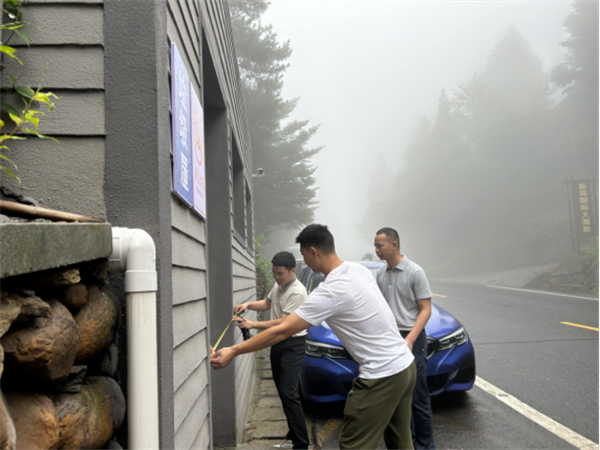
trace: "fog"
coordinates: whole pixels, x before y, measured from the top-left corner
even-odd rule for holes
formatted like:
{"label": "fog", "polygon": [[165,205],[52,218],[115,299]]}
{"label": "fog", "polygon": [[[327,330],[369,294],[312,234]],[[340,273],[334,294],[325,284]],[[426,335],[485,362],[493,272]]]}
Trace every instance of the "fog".
{"label": "fog", "polygon": [[[335,236],[338,252],[343,259],[356,260],[373,249],[371,236],[358,230],[368,206],[367,191],[373,174],[381,173],[382,198],[390,198],[390,174],[396,176],[406,164],[403,154],[424,114],[434,122],[442,89],[450,96],[460,83],[470,80],[474,73],[483,71],[491,52],[510,27],[514,27],[531,47],[532,53],[540,58],[544,73],[563,61],[565,50],[558,44],[568,37],[562,23],[571,11],[571,1],[502,2],[486,1],[464,2],[443,1],[433,2],[413,1],[274,1],[262,18],[263,23],[271,24],[280,41],[289,40],[293,52],[289,60],[290,65],[285,74],[283,92],[285,98],[301,97],[290,118],[304,120],[321,127],[311,141],[312,146],[325,146],[312,160],[316,168],[317,201],[316,222],[328,225]],[[398,228],[407,254],[419,256],[420,251],[410,242],[415,233],[403,236],[401,223],[380,223]],[[436,183],[436,179],[422,179],[424,186]],[[394,208],[396,204],[388,201],[384,208]],[[557,91],[550,97],[556,100],[562,95]],[[284,242],[274,238],[273,244],[280,246]],[[293,231],[287,237],[288,243],[293,236]]]}

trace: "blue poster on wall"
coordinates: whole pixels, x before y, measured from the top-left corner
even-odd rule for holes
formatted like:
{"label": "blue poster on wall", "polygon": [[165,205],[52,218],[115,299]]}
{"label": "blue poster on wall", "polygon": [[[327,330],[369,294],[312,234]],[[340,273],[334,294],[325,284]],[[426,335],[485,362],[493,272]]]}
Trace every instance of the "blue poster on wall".
{"label": "blue poster on wall", "polygon": [[173,162],[173,178],[174,192],[191,207],[193,204],[193,181],[191,129],[190,94],[190,82],[188,73],[175,43],[171,43],[171,72],[172,116]]}

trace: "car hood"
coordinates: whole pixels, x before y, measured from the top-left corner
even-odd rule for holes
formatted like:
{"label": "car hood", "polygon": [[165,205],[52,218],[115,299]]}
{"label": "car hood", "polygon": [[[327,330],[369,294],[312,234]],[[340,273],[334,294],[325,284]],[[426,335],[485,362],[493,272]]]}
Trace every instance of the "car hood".
{"label": "car hood", "polygon": [[454,331],[460,327],[461,325],[451,314],[441,307],[433,303],[432,304],[432,314],[425,328],[428,336],[431,336],[439,339]]}
{"label": "car hood", "polygon": [[[437,338],[440,338],[458,329],[461,325],[449,312],[437,305],[432,303],[432,314],[426,326],[427,335]],[[308,329],[307,335],[307,339],[334,345],[342,346],[336,335],[329,327],[326,322],[322,322],[322,324],[317,326],[313,326]]]}
{"label": "car hood", "polygon": [[337,337],[334,333],[329,327],[326,322],[322,322],[321,325],[314,326],[310,327],[307,331],[307,339],[316,341],[328,344],[342,346],[341,342],[339,341]]}

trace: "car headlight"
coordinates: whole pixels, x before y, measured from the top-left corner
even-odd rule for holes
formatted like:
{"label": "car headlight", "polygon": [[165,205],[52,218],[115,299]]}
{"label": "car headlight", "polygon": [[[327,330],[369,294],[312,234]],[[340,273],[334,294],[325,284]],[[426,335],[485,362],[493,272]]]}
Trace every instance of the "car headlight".
{"label": "car headlight", "polygon": [[444,351],[449,349],[456,345],[459,346],[465,343],[467,339],[467,334],[463,326],[449,334],[439,339],[439,343],[437,351]]}
{"label": "car headlight", "polygon": [[306,340],[306,354],[310,356],[316,357],[320,357],[327,356],[333,359],[348,359],[348,355],[346,349],[343,347],[310,340]]}
{"label": "car headlight", "polygon": [[439,343],[439,342],[436,338],[429,336],[427,336],[427,354],[426,358],[429,359],[438,351]]}

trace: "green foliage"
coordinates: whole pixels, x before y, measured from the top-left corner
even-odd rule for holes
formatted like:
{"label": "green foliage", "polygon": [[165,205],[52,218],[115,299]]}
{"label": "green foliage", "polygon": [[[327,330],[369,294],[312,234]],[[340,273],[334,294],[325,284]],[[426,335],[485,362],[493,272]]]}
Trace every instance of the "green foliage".
{"label": "green foliage", "polygon": [[[8,142],[12,140],[24,140],[23,134],[29,134],[44,139],[57,140],[51,137],[43,135],[38,132],[40,117],[46,113],[33,108],[42,103],[46,104],[50,112],[55,106],[52,100],[59,98],[51,92],[42,92],[40,83],[35,90],[28,86],[18,85],[18,79],[11,75],[11,86],[3,86],[1,89],[0,108],[7,113],[10,120],[13,124],[11,129],[5,129],[6,123],[0,120],[0,146],[2,152],[9,152]],[[21,28],[26,24],[22,19],[21,3],[17,0],[3,0],[3,22],[0,28],[0,32],[11,31],[6,41],[10,41],[13,34],[19,36],[28,47],[30,43],[29,36]],[[17,165],[4,154],[0,154],[0,159],[7,162],[10,166],[0,165],[0,170],[6,173],[21,185],[21,179],[16,175]],[[23,62],[14,54],[18,51],[13,47],[6,45],[0,45],[0,52],[18,61],[21,66]],[[17,95],[21,100],[24,106],[19,110],[6,101],[9,94]]]}
{"label": "green foliage", "polygon": [[274,281],[271,275],[271,263],[261,255],[264,237],[262,234],[255,236],[255,255],[256,277],[257,299],[264,299],[273,286]]}
{"label": "green foliage", "polygon": [[598,273],[598,265],[600,261],[600,249],[597,245],[595,246],[586,246],[581,249],[581,255],[580,259],[583,270],[593,272],[596,274]]}
{"label": "green foliage", "polygon": [[[597,44],[597,16],[585,17],[581,11],[591,7],[575,2],[574,17],[567,19],[568,29],[574,38],[566,41],[573,49],[565,63],[567,69],[589,67],[596,67],[595,94],[573,100],[580,79],[573,77],[567,96],[558,106],[551,101],[552,87],[539,59],[515,28],[511,28],[493,49],[483,70],[459,86],[451,95],[441,94],[435,120],[422,119],[405,151],[406,165],[393,176],[384,174],[389,170],[382,161],[372,176],[369,198],[370,203],[360,226],[364,238],[371,241],[378,226],[396,226],[410,249],[410,255],[437,275],[498,270],[560,261],[563,253],[569,251],[569,227],[565,188],[562,180],[576,168],[592,168],[597,173],[598,162],[597,123],[583,117],[593,104],[598,105],[597,69],[598,55],[585,49]],[[575,124],[569,117],[579,117]]]}
{"label": "green foliage", "polygon": [[599,291],[599,254],[598,237],[593,244],[582,248],[582,252],[580,260],[582,269],[581,270],[581,278],[585,287],[585,293],[598,297]]}
{"label": "green foliage", "polygon": [[261,22],[261,15],[268,9],[269,3],[264,0],[240,0],[229,3],[249,125],[254,168],[264,168],[265,176],[253,178],[255,230],[267,238],[272,231],[285,227],[298,228],[314,220],[316,188],[313,174],[315,169],[309,161],[321,148],[310,148],[308,143],[319,127],[309,125],[308,121],[290,121],[289,116],[296,106],[297,99],[288,100],[282,99],[283,76],[288,66],[287,61],[291,53],[290,42],[280,42],[270,26]]}

